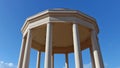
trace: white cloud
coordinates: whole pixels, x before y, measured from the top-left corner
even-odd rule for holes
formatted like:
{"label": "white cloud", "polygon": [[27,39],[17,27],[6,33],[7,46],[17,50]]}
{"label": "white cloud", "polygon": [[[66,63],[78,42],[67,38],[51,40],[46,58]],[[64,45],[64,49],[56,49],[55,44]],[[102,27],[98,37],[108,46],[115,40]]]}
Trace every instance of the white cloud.
{"label": "white cloud", "polygon": [[[91,62],[87,64],[83,64],[83,68],[92,68],[92,66]],[[109,67],[107,63],[104,63],[105,68],[109,68]],[[116,67],[114,68],[120,68],[120,66]],[[65,65],[62,67],[65,68]]]}
{"label": "white cloud", "polygon": [[91,63],[87,63],[89,64],[84,64],[84,68],[92,68]]}
{"label": "white cloud", "polygon": [[16,65],[12,64],[14,63],[9,62],[9,63],[2,61],[0,61],[0,68],[17,68]]}
{"label": "white cloud", "polygon": [[104,63],[105,68],[109,68],[107,63]]}
{"label": "white cloud", "polygon": [[[84,68],[92,68],[92,66],[91,62],[87,64],[84,64]],[[104,63],[106,64],[104,64],[105,68],[108,68],[108,64]]]}

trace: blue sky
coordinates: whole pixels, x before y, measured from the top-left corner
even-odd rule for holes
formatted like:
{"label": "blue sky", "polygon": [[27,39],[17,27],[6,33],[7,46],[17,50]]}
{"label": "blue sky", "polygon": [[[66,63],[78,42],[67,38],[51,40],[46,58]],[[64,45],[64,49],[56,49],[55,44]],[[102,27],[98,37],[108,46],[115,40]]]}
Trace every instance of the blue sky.
{"label": "blue sky", "polygon": [[[16,68],[18,60],[21,43],[22,34],[21,33],[21,28],[26,18],[42,11],[47,9],[54,8],[67,8],[79,10],[93,17],[97,20],[99,28],[100,28],[99,39],[101,49],[105,66],[107,67],[105,68],[120,68],[120,0],[79,0],[38,0],[0,0],[0,68]],[[55,68],[64,68],[64,55],[55,55]],[[84,68],[90,68],[90,63],[89,50],[84,50],[86,51],[83,51]],[[35,68],[36,59],[36,55],[37,53],[35,50],[31,49],[31,51],[30,68]],[[70,67],[73,68],[74,68],[74,55],[72,54],[69,55]],[[41,67],[43,68],[44,60],[44,53],[42,53],[41,63]]]}

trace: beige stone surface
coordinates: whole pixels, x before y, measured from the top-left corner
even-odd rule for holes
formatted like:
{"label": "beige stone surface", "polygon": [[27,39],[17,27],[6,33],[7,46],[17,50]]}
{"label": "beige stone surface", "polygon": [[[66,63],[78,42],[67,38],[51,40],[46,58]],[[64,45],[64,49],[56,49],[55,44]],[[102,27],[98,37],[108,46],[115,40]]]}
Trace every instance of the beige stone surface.
{"label": "beige stone surface", "polygon": [[45,59],[44,68],[54,68],[54,54],[66,54],[65,59],[66,59],[65,63],[65,67],[68,68],[69,68],[68,59],[68,54],[74,52],[75,60],[75,67],[78,68],[83,68],[82,56],[81,51],[82,53],[82,50],[89,48],[90,50],[92,65],[93,68],[104,68],[104,63],[103,65],[102,57],[98,41],[97,35],[99,32],[99,30],[95,19],[81,12],[80,11],[67,9],[60,8],[58,9],[52,9],[44,11],[28,18],[26,20],[21,30],[23,35],[23,37],[21,49],[18,66],[18,68],[27,68],[29,67],[30,49],[33,48],[38,51],[38,54],[36,68],[40,68],[40,54],[41,52],[45,52]]}
{"label": "beige stone surface", "polygon": [[39,13],[36,15],[29,17],[26,21],[21,30],[22,30],[23,35],[26,36],[26,33],[28,29],[31,29],[32,31],[32,48],[36,49],[37,50],[41,50],[43,53],[45,50],[46,33],[46,24],[50,22],[51,23],[53,24],[52,37],[53,35],[52,40],[53,52],[56,53],[63,53],[67,52],[69,53],[75,51],[73,50],[73,46],[72,25],[73,23],[77,23],[78,25],[80,37],[81,49],[82,50],[83,50],[89,47],[91,43],[90,38],[90,33],[91,29],[95,29],[97,33],[98,32],[99,32],[95,19],[76,10],[60,9],[56,9],[54,10],[47,10],[43,12]]}

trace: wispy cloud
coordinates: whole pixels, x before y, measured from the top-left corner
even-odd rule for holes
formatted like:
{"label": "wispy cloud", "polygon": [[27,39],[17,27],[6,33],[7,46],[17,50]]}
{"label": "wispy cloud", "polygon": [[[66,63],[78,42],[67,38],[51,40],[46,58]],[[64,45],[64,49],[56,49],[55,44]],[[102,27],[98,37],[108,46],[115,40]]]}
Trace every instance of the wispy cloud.
{"label": "wispy cloud", "polygon": [[87,64],[84,64],[84,68],[92,68],[91,63],[91,62]]}
{"label": "wispy cloud", "polygon": [[17,68],[16,65],[15,65],[11,62],[7,63],[9,62],[0,61],[0,68]]}
{"label": "wispy cloud", "polygon": [[[92,68],[92,66],[91,62],[87,64],[84,64],[84,68]],[[104,64],[105,68],[108,68],[108,64],[106,63]],[[119,67],[118,66],[118,68],[119,68]]]}

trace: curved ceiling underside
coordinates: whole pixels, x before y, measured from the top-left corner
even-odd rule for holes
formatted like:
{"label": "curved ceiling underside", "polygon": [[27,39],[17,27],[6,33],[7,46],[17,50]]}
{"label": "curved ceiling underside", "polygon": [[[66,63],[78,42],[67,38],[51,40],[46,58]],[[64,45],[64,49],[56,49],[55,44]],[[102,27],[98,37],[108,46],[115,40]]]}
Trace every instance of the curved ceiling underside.
{"label": "curved ceiling underside", "polygon": [[[52,40],[53,52],[56,53],[62,53],[71,52],[75,51],[73,49],[73,37],[72,24],[68,23],[70,24],[66,23],[51,23],[53,24],[52,29]],[[35,50],[40,50],[44,52],[45,50],[46,33],[46,32],[46,24],[43,25],[39,27],[35,27],[37,28],[32,29],[32,48],[37,49]],[[81,47],[82,51],[83,50],[89,47],[91,43],[90,40],[90,29],[87,28],[83,26],[79,25],[78,27],[79,31],[79,36]]]}

